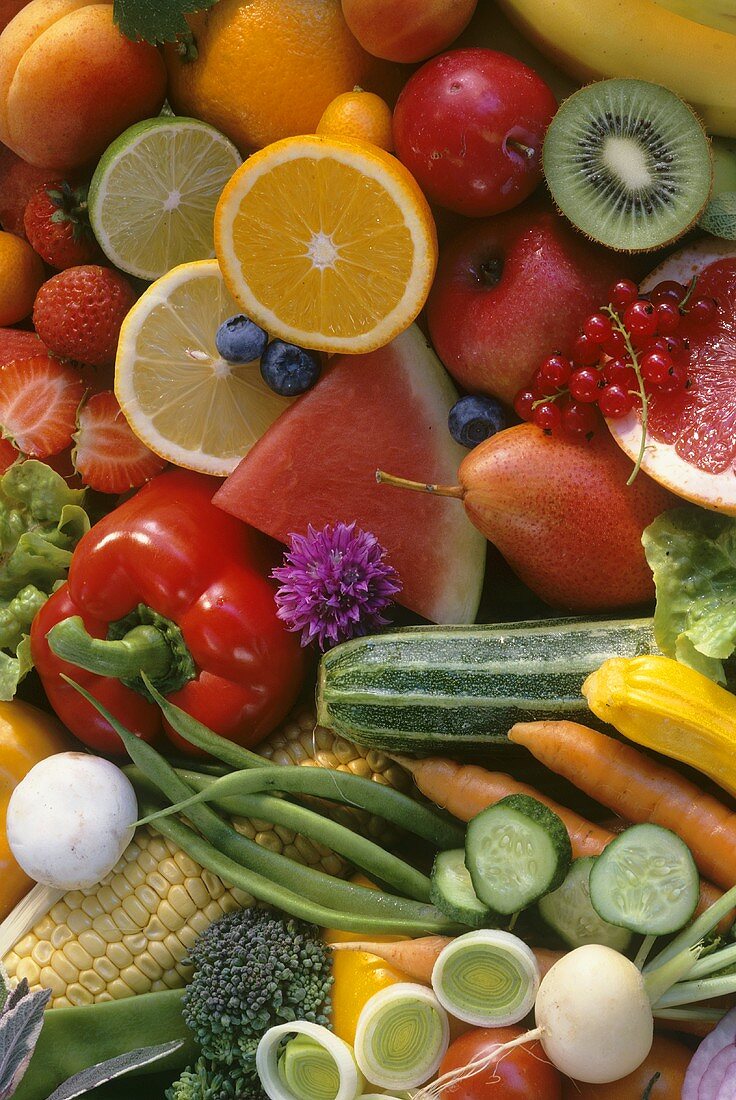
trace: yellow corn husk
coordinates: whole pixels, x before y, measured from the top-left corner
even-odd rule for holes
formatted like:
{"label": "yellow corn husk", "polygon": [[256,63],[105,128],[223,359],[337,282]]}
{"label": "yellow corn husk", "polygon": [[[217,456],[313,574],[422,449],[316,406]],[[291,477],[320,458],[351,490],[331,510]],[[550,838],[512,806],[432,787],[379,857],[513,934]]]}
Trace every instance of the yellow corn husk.
{"label": "yellow corn husk", "polygon": [[625,738],[690,765],[713,780],[730,793],[736,795],[736,696],[716,684],[700,673],[669,658],[660,656],[644,656],[629,659],[617,658],[609,659],[585,681],[582,689],[592,713],[615,727]]}
{"label": "yellow corn husk", "polygon": [[31,987],[52,989],[51,1007],[67,1007],[119,999],[140,993],[184,987],[192,971],[183,963],[197,936],[214,920],[235,909],[253,904],[253,897],[226,885],[215,875],[205,870],[167,839],[146,827],[139,829],[115,868],[98,886],[67,892],[3,960],[11,979],[27,979]]}

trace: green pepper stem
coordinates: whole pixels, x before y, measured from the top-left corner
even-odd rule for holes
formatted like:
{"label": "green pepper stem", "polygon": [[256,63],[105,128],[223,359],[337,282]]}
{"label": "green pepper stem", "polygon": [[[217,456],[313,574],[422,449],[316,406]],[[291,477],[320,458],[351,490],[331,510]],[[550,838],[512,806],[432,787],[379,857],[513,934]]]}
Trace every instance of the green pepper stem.
{"label": "green pepper stem", "polygon": [[53,653],[61,659],[98,675],[126,680],[130,680],[145,672],[153,682],[164,680],[171,669],[173,659],[172,650],[167,640],[157,627],[143,624],[133,627],[120,641],[95,638],[88,633],[80,616],[72,616],[58,623],[47,633],[47,641]]}

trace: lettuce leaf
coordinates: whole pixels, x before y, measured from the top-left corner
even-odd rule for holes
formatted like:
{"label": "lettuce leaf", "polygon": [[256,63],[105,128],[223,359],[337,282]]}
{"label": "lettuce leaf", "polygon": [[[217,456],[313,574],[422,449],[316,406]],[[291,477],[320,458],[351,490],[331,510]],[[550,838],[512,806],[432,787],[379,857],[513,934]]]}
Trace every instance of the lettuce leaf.
{"label": "lettuce leaf", "polygon": [[726,683],[723,662],[736,650],[736,519],[689,505],[664,512],[645,530],[642,540],[647,559],[654,575],[657,599],[654,621],[655,640],[663,652],[720,683]]}
{"label": "lettuce leaf", "polygon": [[7,701],[13,698],[18,684],[32,667],[28,634],[33,618],[50,594],[65,581],[75,545],[91,525],[83,506],[86,491],[70,489],[65,480],[46,464],[33,460],[13,464],[0,478],[0,700]]}

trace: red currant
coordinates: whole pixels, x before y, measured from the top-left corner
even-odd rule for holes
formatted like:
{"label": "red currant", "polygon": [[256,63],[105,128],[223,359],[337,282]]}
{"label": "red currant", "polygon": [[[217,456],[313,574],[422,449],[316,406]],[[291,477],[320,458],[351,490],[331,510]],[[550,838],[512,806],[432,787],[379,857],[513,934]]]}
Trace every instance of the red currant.
{"label": "red currant", "polygon": [[622,417],[633,408],[633,397],[628,391],[618,384],[609,384],[600,391],[598,403],[601,412],[605,417],[613,419]]}
{"label": "red currant", "polygon": [[582,368],[573,372],[568,383],[570,393],[575,401],[587,403],[596,401],[599,393],[600,372],[589,368]]}
{"label": "red currant", "polygon": [[615,330],[603,345],[603,351],[613,358],[619,358],[624,356],[627,351],[625,336],[620,331]]}
{"label": "red currant", "polygon": [[610,289],[609,296],[612,307],[619,313],[624,310],[637,299],[639,292],[639,288],[632,280],[624,278],[615,283]]}
{"label": "red currant", "polygon": [[575,340],[572,349],[572,359],[576,366],[591,366],[597,363],[600,356],[600,348],[595,344],[582,332]]}
{"label": "red currant", "polygon": [[707,297],[696,299],[687,309],[688,316],[698,323],[706,323],[712,321],[716,314],[718,307],[715,300]]}
{"label": "red currant", "polygon": [[569,401],[562,407],[562,427],[569,434],[577,436],[588,436],[594,432],[598,424],[598,417],[594,405]]}
{"label": "red currant", "polygon": [[608,339],[613,335],[613,327],[610,318],[601,312],[596,312],[587,318],[583,327],[583,331],[588,340],[599,347],[605,344]]}
{"label": "red currant", "polygon": [[537,399],[546,395],[548,390],[548,384],[542,373],[541,368],[538,368],[534,373],[529,383],[529,387],[534,393]]}
{"label": "red currant", "polygon": [[559,388],[565,385],[569,378],[572,371],[572,364],[568,359],[559,354],[554,354],[546,359],[542,364],[539,370],[540,375],[553,387]]}
{"label": "red currant", "polygon": [[536,426],[545,431],[552,432],[560,428],[562,421],[562,415],[557,403],[546,402],[537,406],[533,414],[533,422]]}
{"label": "red currant", "polygon": [[638,299],[625,310],[623,321],[625,326],[633,338],[637,340],[655,335],[657,328],[657,313],[652,303],[644,299]]}
{"label": "red currant", "polygon": [[681,283],[671,280],[660,281],[650,292],[650,298],[652,302],[656,304],[668,302],[678,306],[686,296],[687,288]]}
{"label": "red currant", "polygon": [[657,330],[660,334],[666,335],[675,332],[678,328],[681,322],[681,314],[679,308],[674,302],[665,300],[656,304]]}
{"label": "red currant", "polygon": [[659,387],[666,378],[669,371],[673,365],[672,357],[665,351],[657,350],[649,350],[642,356],[640,366],[642,377],[645,382],[655,387]]}
{"label": "red currant", "polygon": [[533,405],[537,398],[534,392],[530,389],[522,389],[516,395],[513,406],[517,416],[524,421],[528,421],[532,419],[533,409]]}
{"label": "red currant", "polygon": [[630,362],[623,359],[609,359],[605,365],[603,371],[606,382],[620,384],[624,389],[636,388],[638,384],[635,372]]}
{"label": "red currant", "polygon": [[661,392],[667,394],[673,394],[685,389],[687,382],[687,372],[685,367],[678,363],[673,363],[663,380],[658,384],[657,389]]}

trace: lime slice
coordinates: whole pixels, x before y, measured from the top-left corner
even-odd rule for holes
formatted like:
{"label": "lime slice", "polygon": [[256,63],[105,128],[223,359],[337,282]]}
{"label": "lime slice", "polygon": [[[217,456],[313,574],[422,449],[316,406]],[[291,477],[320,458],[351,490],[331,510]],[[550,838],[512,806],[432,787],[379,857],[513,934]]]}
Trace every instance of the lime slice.
{"label": "lime slice", "polygon": [[159,117],[134,124],[109,146],[98,164],[89,189],[89,216],[96,238],[109,260],[122,270],[148,281],[155,280],[177,265],[214,256],[213,225],[215,207],[225,185],[243,160],[234,145],[218,131],[202,121],[181,117]]}
{"label": "lime slice", "polygon": [[258,363],[232,364],[219,357],[214,340],[220,323],[241,311],[224,284],[217,261],[207,260],[178,266],[148,288],[125,318],[120,334],[115,374],[115,393],[132,430],[151,450],[177,465],[219,476],[226,476],[292,401],[274,394],[263,382]]}

